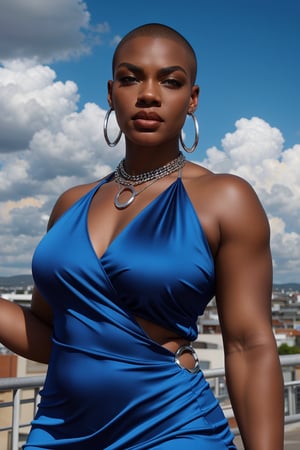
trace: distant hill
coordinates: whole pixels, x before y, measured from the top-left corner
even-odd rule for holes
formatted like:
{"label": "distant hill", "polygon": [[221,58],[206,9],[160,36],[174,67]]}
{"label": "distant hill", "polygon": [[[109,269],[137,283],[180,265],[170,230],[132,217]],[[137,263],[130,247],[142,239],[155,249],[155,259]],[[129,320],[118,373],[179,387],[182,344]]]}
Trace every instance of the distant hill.
{"label": "distant hill", "polygon": [[[29,286],[33,284],[33,280],[32,275],[15,275],[17,276],[1,277],[0,275],[0,287],[8,288],[21,287],[25,287]],[[286,283],[280,284],[276,283],[273,285],[273,289],[275,290],[294,291],[300,291],[300,283],[289,282],[291,283]]]}
{"label": "distant hill", "polygon": [[275,289],[289,291],[300,291],[300,283],[294,283],[290,282],[292,283],[274,284],[273,287]]}
{"label": "distant hill", "polygon": [[1,277],[0,275],[0,287],[10,288],[17,287],[25,287],[29,286],[33,284],[33,280],[32,275],[15,275],[17,276]]}

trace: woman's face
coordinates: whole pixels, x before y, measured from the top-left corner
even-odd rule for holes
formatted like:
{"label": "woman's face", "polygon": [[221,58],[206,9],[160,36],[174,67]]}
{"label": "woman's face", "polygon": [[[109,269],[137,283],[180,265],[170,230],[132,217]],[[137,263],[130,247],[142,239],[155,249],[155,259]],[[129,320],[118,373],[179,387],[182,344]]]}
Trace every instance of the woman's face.
{"label": "woman's face", "polygon": [[168,38],[137,37],[124,43],[117,53],[115,62],[114,81],[109,81],[109,90],[108,101],[115,111],[119,125],[128,140],[136,144],[145,146],[158,145],[177,140],[186,117],[187,112],[193,111],[197,108],[198,94],[198,87],[192,85],[192,70],[191,57],[181,44]]}

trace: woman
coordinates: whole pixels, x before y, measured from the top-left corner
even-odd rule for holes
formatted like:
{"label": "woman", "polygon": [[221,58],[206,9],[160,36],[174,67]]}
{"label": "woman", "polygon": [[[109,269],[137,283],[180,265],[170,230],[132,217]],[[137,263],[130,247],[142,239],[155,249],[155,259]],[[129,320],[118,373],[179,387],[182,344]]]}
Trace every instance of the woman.
{"label": "woman", "polygon": [[[198,104],[199,88],[195,85],[196,57],[189,43],[173,29],[159,24],[146,24],[128,33],[119,44],[113,57],[113,80],[108,82],[108,103],[111,108],[105,120],[105,136],[111,146],[125,133],[126,156],[114,172],[100,181],[70,189],[59,198],[50,217],[48,233],[38,246],[33,259],[33,273],[36,285],[30,310],[21,310],[17,305],[1,301],[1,340],[10,348],[26,357],[50,363],[40,405],[25,449],[162,449],[234,449],[233,438],[222,412],[201,372],[197,358],[189,343],[197,337],[196,320],[212,297],[216,295],[224,343],[227,385],[246,450],[283,450],[282,378],[270,317],[270,297],[272,280],[268,222],[256,195],[246,182],[235,176],[214,174],[202,167],[186,161],[179,149],[179,140],[184,146],[181,131],[187,115],[191,115],[196,126],[195,141],[198,135],[197,124],[194,114]],[[121,132],[113,143],[109,135],[109,117],[114,109]],[[11,321],[18,326],[11,331]]]}

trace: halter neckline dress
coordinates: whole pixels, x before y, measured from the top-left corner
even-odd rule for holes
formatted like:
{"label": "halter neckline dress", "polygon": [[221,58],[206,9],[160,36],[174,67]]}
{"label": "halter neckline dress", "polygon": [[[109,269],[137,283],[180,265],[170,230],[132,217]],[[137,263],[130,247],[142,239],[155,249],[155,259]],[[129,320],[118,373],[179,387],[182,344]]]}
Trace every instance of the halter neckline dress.
{"label": "halter neckline dress", "polygon": [[191,341],[197,338],[197,320],[214,294],[214,262],[205,236],[198,218],[180,177],[140,212],[118,235],[100,258],[96,255],[89,236],[87,223],[89,207],[95,194],[112,176],[108,176],[66,211],[40,242],[33,256],[32,267],[34,279],[39,291],[52,308],[54,316],[53,347],[44,387],[41,392],[41,401],[24,449],[98,450],[197,449],[214,450],[235,449],[227,422],[201,371],[193,374],[175,364],[174,354],[149,338],[133,316],[141,317],[166,328]]}

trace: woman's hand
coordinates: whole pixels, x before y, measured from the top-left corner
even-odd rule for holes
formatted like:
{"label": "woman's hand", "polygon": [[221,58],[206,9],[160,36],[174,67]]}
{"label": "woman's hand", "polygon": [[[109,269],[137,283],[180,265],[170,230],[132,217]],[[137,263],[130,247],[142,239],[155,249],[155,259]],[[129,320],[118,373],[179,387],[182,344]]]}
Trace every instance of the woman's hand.
{"label": "woman's hand", "polygon": [[44,363],[48,363],[51,351],[52,321],[52,316],[50,308],[40,295],[35,287],[34,289],[31,308],[22,307],[16,303],[0,298],[0,340],[7,348],[25,358]]}

